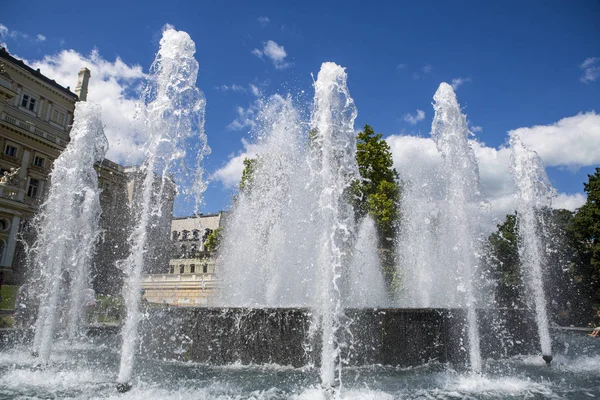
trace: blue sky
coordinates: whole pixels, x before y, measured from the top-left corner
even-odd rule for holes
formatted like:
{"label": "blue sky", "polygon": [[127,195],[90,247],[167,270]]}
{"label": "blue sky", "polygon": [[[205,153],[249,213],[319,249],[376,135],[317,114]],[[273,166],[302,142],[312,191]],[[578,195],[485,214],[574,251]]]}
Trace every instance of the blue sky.
{"label": "blue sky", "polygon": [[[316,75],[322,62],[331,60],[347,68],[349,87],[358,109],[357,128],[368,122],[389,139],[399,171],[421,165],[412,152],[424,151],[433,116],[432,97],[441,81],[455,82],[457,95],[479,143],[482,168],[482,182],[492,200],[509,196],[505,167],[499,166],[506,158],[507,131],[523,128],[524,142],[540,153],[547,165],[550,178],[562,196],[563,205],[573,208],[581,204],[583,183],[600,161],[600,3],[591,1],[504,1],[498,2],[464,1],[385,2],[321,1],[285,2],[278,1],[158,2],[133,3],[104,1],[100,7],[93,3],[64,1],[58,4],[28,0],[26,7],[16,2],[5,3],[0,21],[1,40],[11,53],[42,69],[50,77],[75,87],[79,62],[89,64],[92,74],[90,98],[103,104],[113,148],[112,158],[122,162],[132,162],[128,148],[143,138],[127,138],[127,120],[138,84],[154,58],[165,23],[189,33],[197,47],[196,58],[201,65],[197,83],[207,97],[206,130],[212,152],[204,166],[213,178],[205,195],[204,213],[227,208],[239,170],[239,158],[251,151],[249,129],[258,96],[291,93],[301,106],[308,108],[313,93],[311,73]],[[175,214],[186,214],[189,210],[179,202]]]}

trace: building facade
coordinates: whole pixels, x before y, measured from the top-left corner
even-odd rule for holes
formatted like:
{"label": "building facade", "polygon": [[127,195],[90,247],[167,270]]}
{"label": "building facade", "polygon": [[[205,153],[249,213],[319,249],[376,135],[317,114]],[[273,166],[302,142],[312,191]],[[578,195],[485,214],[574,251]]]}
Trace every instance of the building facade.
{"label": "building facade", "polygon": [[16,256],[18,233],[37,211],[42,201],[48,185],[48,176],[54,161],[69,142],[69,133],[73,120],[73,116],[77,95],[44,75],[39,70],[35,70],[10,55],[5,49],[1,47],[0,52],[0,268],[4,273],[7,282],[16,282],[22,280],[25,272]]}
{"label": "building facade", "polygon": [[145,292],[144,296],[150,302],[182,306],[207,306],[218,288],[218,275],[216,269],[215,254],[206,248],[205,243],[208,236],[224,225],[226,213],[219,213],[172,219],[171,225],[171,258],[160,273],[150,274],[144,276],[142,284]]}

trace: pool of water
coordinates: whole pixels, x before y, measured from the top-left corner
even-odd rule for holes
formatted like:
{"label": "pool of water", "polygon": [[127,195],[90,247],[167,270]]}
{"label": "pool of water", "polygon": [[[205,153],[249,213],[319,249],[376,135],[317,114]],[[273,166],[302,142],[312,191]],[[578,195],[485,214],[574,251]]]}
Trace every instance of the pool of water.
{"label": "pool of water", "polygon": [[[319,370],[313,366],[298,368],[276,365],[232,365],[220,366],[152,359],[141,356],[136,363],[132,390],[124,394],[116,393],[115,385],[119,359],[117,338],[113,336],[102,338],[88,338],[76,343],[56,342],[49,366],[43,369],[35,368],[36,360],[30,356],[28,346],[14,346],[0,351],[0,399],[45,399],[49,398],[70,399],[240,399],[324,399],[329,397],[319,388]],[[563,335],[557,339],[559,349],[551,367],[546,366],[539,356],[519,356],[504,360],[486,360],[483,374],[472,374],[459,367],[436,363],[410,368],[397,368],[377,365],[344,369],[343,386],[338,397],[347,399],[585,399],[600,397],[600,339],[589,338],[580,333]]]}

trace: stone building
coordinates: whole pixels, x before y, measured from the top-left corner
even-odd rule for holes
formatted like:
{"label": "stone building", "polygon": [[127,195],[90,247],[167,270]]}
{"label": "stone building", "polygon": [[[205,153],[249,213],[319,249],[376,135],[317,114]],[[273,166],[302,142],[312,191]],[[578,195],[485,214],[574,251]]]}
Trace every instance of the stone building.
{"label": "stone building", "polygon": [[54,161],[69,142],[69,133],[73,118],[74,106],[79,97],[68,88],[64,87],[10,55],[5,49],[1,47],[0,52],[0,252],[0,268],[4,273],[7,282],[17,282],[23,279],[24,272],[15,256],[17,248],[17,238],[21,229],[36,212],[43,199],[48,183],[48,176]]}
{"label": "stone building", "polygon": [[173,219],[171,223],[171,258],[160,273],[151,274],[144,276],[142,285],[145,291],[145,298],[150,302],[184,306],[204,306],[208,304],[218,285],[218,276],[215,266],[215,254],[204,247],[206,238],[214,231],[223,226],[226,213],[222,212],[215,214],[209,214]]}

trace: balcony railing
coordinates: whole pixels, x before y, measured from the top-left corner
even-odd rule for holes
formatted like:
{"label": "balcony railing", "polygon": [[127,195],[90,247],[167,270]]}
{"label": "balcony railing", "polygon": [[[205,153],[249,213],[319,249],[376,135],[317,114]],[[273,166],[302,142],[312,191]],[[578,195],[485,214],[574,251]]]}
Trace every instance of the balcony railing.
{"label": "balcony railing", "polygon": [[[0,114],[0,119],[12,125],[13,125],[56,144],[60,146],[64,147],[68,144],[68,140],[62,139],[58,133],[60,130],[51,126],[44,121],[36,118],[35,122],[29,120],[30,117],[17,109],[10,107],[12,108],[6,108],[5,111]],[[68,137],[68,132],[60,132],[66,137]],[[57,133],[57,134],[50,133],[53,131]],[[8,110],[10,114],[6,112]]]}

